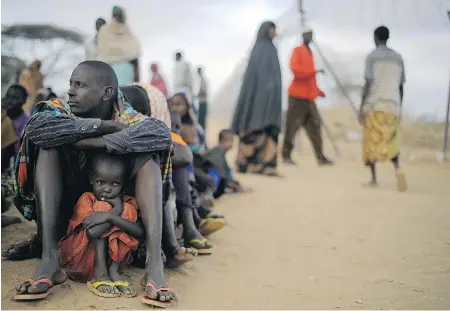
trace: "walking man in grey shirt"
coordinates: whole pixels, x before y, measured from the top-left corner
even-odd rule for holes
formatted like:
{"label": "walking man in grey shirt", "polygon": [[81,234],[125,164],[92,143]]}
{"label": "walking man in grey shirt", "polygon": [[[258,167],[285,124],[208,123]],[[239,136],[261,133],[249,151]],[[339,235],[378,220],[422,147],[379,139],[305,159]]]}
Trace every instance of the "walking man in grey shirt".
{"label": "walking man in grey shirt", "polygon": [[363,160],[367,166],[371,168],[371,180],[369,185],[373,187],[377,187],[377,182],[375,166],[376,162],[388,161],[392,162],[396,171],[397,185],[399,191],[405,191],[407,187],[405,175],[400,169],[399,161],[400,147],[398,132],[400,121],[403,96],[403,85],[405,81],[405,72],[402,56],[387,46],[387,41],[389,38],[389,32],[388,28],[384,26],[380,26],[374,32],[374,40],[376,47],[366,58],[365,71],[365,77],[366,83],[363,90],[359,119],[360,122],[363,127]]}

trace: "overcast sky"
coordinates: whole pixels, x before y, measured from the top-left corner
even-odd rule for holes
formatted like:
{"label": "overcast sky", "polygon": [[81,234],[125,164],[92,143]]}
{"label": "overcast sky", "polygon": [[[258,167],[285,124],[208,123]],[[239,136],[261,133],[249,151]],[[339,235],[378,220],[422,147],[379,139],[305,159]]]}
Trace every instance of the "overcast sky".
{"label": "overcast sky", "polygon": [[[285,87],[289,84],[290,74],[287,65],[291,50],[299,41],[296,28],[299,22],[296,12],[296,0],[141,0],[128,1],[94,0],[61,1],[49,0],[2,0],[1,5],[2,24],[25,23],[52,23],[63,27],[76,29],[90,36],[94,34],[96,18],[103,17],[109,22],[113,5],[125,7],[129,26],[141,42],[143,54],[141,64],[144,79],[148,79],[148,62],[155,60],[161,64],[162,71],[170,82],[174,50],[182,50],[193,66],[201,64],[205,66],[213,95],[219,90],[241,59],[245,57],[252,44],[259,25],[264,19],[279,20],[279,32],[287,35],[277,43],[284,74]],[[342,75],[350,75],[352,80],[358,81],[362,80],[362,65],[366,54],[373,48],[372,37],[373,28],[385,23],[391,30],[391,45],[402,54],[405,60],[408,83],[405,90],[405,105],[412,114],[431,113],[444,114],[447,98],[450,64],[450,23],[445,13],[450,7],[450,0],[304,0],[308,25],[314,27],[316,39],[331,62],[342,69]],[[60,81],[55,87],[64,92],[64,82]],[[328,76],[319,81],[326,87]]]}

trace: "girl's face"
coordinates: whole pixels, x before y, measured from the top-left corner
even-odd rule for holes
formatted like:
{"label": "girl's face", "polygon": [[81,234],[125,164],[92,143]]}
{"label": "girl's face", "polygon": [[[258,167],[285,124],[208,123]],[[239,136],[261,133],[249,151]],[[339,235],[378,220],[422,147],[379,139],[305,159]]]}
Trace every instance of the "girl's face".
{"label": "girl's face", "polygon": [[9,88],[6,93],[5,97],[2,101],[2,107],[7,110],[14,110],[22,108],[22,107],[26,102],[26,98],[20,90],[15,88]]}
{"label": "girl's face", "polygon": [[170,109],[175,111],[182,117],[186,116],[186,115],[188,111],[187,103],[185,101],[181,96],[176,96],[171,100],[170,105]]}
{"label": "girl's face", "polygon": [[276,33],[276,28],[275,26],[271,26],[269,29],[269,37],[272,41],[276,36],[277,35]]}

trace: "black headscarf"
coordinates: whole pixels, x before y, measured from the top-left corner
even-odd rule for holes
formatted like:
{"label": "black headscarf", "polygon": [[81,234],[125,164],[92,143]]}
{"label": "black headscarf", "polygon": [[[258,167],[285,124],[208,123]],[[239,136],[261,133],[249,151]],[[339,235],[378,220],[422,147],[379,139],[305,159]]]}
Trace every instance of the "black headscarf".
{"label": "black headscarf", "polygon": [[271,126],[279,132],[281,128],[282,90],[281,71],[277,51],[272,41],[269,37],[269,28],[275,26],[272,22],[266,21],[261,26],[258,32],[256,41],[252,50],[241,88],[232,123],[232,129],[234,133],[248,132],[266,129]]}

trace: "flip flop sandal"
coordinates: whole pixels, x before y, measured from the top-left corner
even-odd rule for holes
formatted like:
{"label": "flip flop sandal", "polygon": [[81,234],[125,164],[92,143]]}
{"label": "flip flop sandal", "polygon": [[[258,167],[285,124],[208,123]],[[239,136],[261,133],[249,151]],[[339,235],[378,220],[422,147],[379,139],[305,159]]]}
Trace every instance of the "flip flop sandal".
{"label": "flip flop sandal", "polygon": [[13,298],[13,299],[18,301],[27,300],[38,300],[43,299],[52,294],[52,291],[50,290],[54,285],[53,281],[49,279],[44,278],[37,281],[30,279],[23,283],[24,284],[28,282],[31,286],[42,283],[45,283],[49,285],[49,287],[47,291],[43,293],[35,294],[28,293],[22,294],[16,294]]}
{"label": "flip flop sandal", "polygon": [[188,242],[188,246],[196,249],[197,250],[199,255],[211,255],[212,253],[212,247],[210,244],[209,246],[205,243],[209,242],[205,239],[193,239]]}
{"label": "flip flop sandal", "polygon": [[93,283],[91,282],[87,282],[87,288],[96,295],[100,297],[107,298],[115,298],[120,297],[121,294],[108,293],[104,293],[100,292],[97,288],[100,286],[105,285],[112,287],[112,288],[116,286],[115,285],[113,282],[107,281],[98,281]]}
{"label": "flip flop sandal", "polygon": [[209,235],[221,229],[225,226],[225,221],[222,219],[208,218],[201,221],[199,230],[202,235],[205,236]]}
{"label": "flip flop sandal", "polygon": [[206,219],[209,218],[219,219],[223,219],[225,218],[224,215],[221,214],[217,212],[213,211],[209,213],[206,217]]}
{"label": "flip flop sandal", "polygon": [[[166,301],[162,301],[151,299],[144,294],[142,301],[144,304],[151,305],[155,307],[164,308],[164,309],[169,308],[178,304],[178,299],[173,299],[167,302]],[[146,287],[150,287],[157,293],[161,292],[162,291],[167,291],[171,292],[175,294],[175,293],[172,289],[168,288],[162,288],[156,289],[155,285],[154,284],[150,282],[146,284]]]}
{"label": "flip flop sandal", "polygon": [[123,296],[127,298],[132,298],[136,296],[137,294],[136,290],[134,293],[128,294],[123,293],[118,287],[119,286],[128,287],[130,286],[129,282],[125,281],[116,281],[118,282],[113,282],[114,286],[119,290],[121,296]]}

